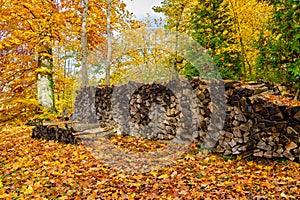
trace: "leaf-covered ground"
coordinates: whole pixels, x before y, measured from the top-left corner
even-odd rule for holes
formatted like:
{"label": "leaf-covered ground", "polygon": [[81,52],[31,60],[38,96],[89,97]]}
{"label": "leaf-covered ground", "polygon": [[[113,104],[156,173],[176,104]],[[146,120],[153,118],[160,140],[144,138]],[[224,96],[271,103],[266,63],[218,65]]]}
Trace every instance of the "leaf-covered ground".
{"label": "leaf-covered ground", "polygon": [[[83,145],[76,146],[38,140],[30,137],[31,129],[27,127],[3,127],[0,130],[0,198],[9,199],[256,199],[295,199],[299,199],[300,189],[300,165],[294,162],[286,161],[256,160],[235,158],[231,159],[209,154],[202,154],[191,151],[170,165],[156,171],[152,171],[142,174],[134,173],[130,174],[111,169],[104,163],[94,158]],[[113,143],[124,148],[131,146],[133,151],[139,148],[151,149],[151,143],[157,148],[159,144],[150,141],[146,144],[135,139],[117,137],[112,139]]]}

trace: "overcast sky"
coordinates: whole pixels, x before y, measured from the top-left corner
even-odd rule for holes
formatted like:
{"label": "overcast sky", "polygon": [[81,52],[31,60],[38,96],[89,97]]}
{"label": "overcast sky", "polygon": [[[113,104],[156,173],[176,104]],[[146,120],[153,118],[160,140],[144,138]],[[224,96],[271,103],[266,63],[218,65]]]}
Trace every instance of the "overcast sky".
{"label": "overcast sky", "polygon": [[162,14],[155,13],[152,9],[153,6],[158,6],[164,0],[123,0],[127,6],[127,10],[128,10],[134,14],[138,19],[143,19],[141,18],[147,17],[147,13],[149,13],[151,17],[155,17],[155,18],[163,16]]}

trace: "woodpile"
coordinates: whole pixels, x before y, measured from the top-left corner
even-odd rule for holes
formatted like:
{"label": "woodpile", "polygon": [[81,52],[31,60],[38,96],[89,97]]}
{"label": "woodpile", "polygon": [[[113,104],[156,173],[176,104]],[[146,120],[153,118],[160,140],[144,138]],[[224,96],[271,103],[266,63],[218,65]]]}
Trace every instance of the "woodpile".
{"label": "woodpile", "polygon": [[32,138],[44,139],[48,141],[52,140],[69,144],[78,144],[78,139],[74,136],[75,130],[70,125],[75,122],[58,122],[60,123],[52,122],[37,122],[35,126],[32,131]]}
{"label": "woodpile", "polygon": [[94,87],[85,87],[80,90],[76,91],[76,98],[74,107],[73,120],[82,122],[91,123],[95,123],[98,121],[97,118],[95,108],[95,98],[96,88]]}
{"label": "woodpile", "polygon": [[291,107],[281,104],[275,104],[270,102],[265,96],[269,94],[278,94],[278,90],[271,85],[263,83],[254,83],[246,85],[238,82],[226,82],[227,108],[224,130],[219,138],[219,143],[215,149],[215,151],[226,155],[235,154],[250,155],[267,158],[280,157],[285,157],[291,160],[296,158],[300,159],[300,134],[300,117],[297,118],[297,114],[300,110],[300,106]]}
{"label": "woodpile", "polygon": [[[115,86],[102,86],[85,88],[77,92],[75,107],[75,117],[77,121],[93,123],[96,121],[99,126],[117,128],[118,132],[126,135],[139,136],[155,140],[167,140],[194,141],[201,143],[209,141],[206,147],[213,148],[214,152],[221,153],[225,155],[250,155],[269,158],[278,157],[285,157],[292,160],[300,159],[300,106],[293,106],[278,102],[271,102],[267,95],[280,95],[278,88],[271,84],[265,83],[245,83],[234,81],[203,80],[198,78],[192,78],[189,82],[174,80],[167,83],[141,83],[131,82],[127,84]],[[63,130],[57,126],[38,125],[33,132],[33,136],[38,138],[53,139],[66,142],[72,129]]]}
{"label": "woodpile", "polygon": [[98,121],[99,122],[101,126],[105,127],[110,126],[114,126],[115,124],[114,119],[113,121],[112,102],[112,95],[114,87],[115,86],[100,86],[96,88],[95,97],[95,110]]}
{"label": "woodpile", "polygon": [[[169,139],[173,139],[176,134],[176,130],[178,126],[179,116],[180,112],[178,109],[178,102],[172,91],[160,84],[152,83],[143,85],[139,88],[131,95],[129,105],[130,120],[130,124],[134,124],[131,130],[136,133],[140,127],[143,131],[144,137],[157,140],[158,139],[165,140]],[[148,129],[144,128],[148,126]]]}
{"label": "woodpile", "polygon": [[200,79],[197,77],[190,79],[190,83],[193,88],[195,94],[197,94],[198,103],[197,107],[199,111],[198,117],[199,115],[200,121],[197,126],[199,133],[197,139],[196,137],[198,143],[203,143],[205,140],[204,147],[212,150],[215,146],[218,141],[218,137],[221,133],[223,129],[224,125],[224,121],[226,114],[226,101],[224,85],[223,81],[217,80],[216,79],[206,80]]}

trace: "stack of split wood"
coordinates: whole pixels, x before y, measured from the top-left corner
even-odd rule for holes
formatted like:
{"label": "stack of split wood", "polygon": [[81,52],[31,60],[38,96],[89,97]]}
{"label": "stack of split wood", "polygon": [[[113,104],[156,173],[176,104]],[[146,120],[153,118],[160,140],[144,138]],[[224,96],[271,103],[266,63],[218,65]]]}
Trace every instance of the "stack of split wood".
{"label": "stack of split wood", "polygon": [[80,90],[76,91],[76,99],[74,107],[75,107],[73,115],[74,115],[74,120],[87,123],[95,123],[98,121],[97,118],[95,108],[95,98],[96,88],[94,87],[85,87]]}
{"label": "stack of split wood", "polygon": [[74,135],[75,131],[70,125],[74,122],[37,122],[35,126],[32,131],[32,138],[44,139],[48,141],[52,140],[69,144],[78,144],[78,140]]}
{"label": "stack of split wood", "polygon": [[115,125],[115,124],[113,120],[112,101],[112,95],[114,86],[100,86],[96,88],[95,97],[95,110],[98,121],[101,125],[102,126],[110,126]]}
{"label": "stack of split wood", "polygon": [[[160,84],[152,83],[143,85],[139,88],[131,95],[129,104],[130,124],[132,124],[132,131],[137,133],[139,129],[143,129],[144,137],[152,139],[172,139],[176,134],[176,130],[178,126],[178,120],[180,112],[178,109],[178,102],[172,91]],[[146,126],[149,129],[145,129]]]}
{"label": "stack of split wood", "polygon": [[[77,93],[75,108],[75,119],[78,121],[92,123],[96,122],[105,127],[112,126],[125,135],[141,136],[150,139],[168,140],[173,139],[185,140],[189,141],[193,140],[199,143],[206,141],[209,148],[213,147],[215,152],[227,155],[234,154],[251,155],[269,158],[278,157],[285,157],[293,160],[300,157],[300,106],[292,106],[279,102],[269,101],[269,95],[280,95],[278,88],[268,83],[245,83],[234,81],[205,80],[198,78],[194,78],[188,81],[173,80],[166,83],[141,83],[131,82],[127,84],[115,86],[104,86],[84,88]],[[34,130],[33,137],[54,139],[65,142],[70,130],[65,130],[62,136],[62,129],[56,126],[38,125]]]}
{"label": "stack of split wood", "polygon": [[266,97],[271,94],[278,95],[278,90],[270,84],[260,83],[245,84],[237,82],[226,82],[227,110],[224,130],[219,138],[219,143],[215,150],[217,152],[224,153],[225,155],[234,154],[239,154],[250,155],[269,158],[278,157],[285,157],[292,160],[296,158],[300,159],[300,106],[290,107],[281,103],[274,104]]}

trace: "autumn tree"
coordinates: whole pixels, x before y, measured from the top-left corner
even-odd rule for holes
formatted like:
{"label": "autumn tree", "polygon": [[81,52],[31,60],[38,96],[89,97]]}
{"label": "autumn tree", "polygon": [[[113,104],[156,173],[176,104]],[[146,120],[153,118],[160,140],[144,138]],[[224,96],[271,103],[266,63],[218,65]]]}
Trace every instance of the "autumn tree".
{"label": "autumn tree", "polygon": [[[37,105],[36,99],[33,95],[37,93],[33,90],[37,90],[39,103],[43,106],[51,110],[55,110],[54,97],[54,90],[52,72],[53,65],[52,54],[52,45],[54,40],[59,40],[60,35],[58,30],[62,28],[58,16],[58,5],[52,1],[42,2],[22,1],[3,1],[1,8],[1,28],[3,31],[3,35],[0,46],[2,54],[1,82],[1,86],[3,93],[2,100],[7,108],[1,111],[10,113],[7,117],[17,116],[21,112],[24,116],[27,110],[28,113],[34,104]],[[34,86],[36,81],[37,87]]]}
{"label": "autumn tree", "polygon": [[[0,99],[2,105],[0,109],[1,115],[1,120],[6,120],[14,118],[24,118],[36,112],[39,104],[52,111],[56,110],[55,105],[63,106],[66,97],[70,105],[70,99],[66,94],[70,95],[74,85],[74,79],[65,73],[64,65],[67,65],[63,61],[71,58],[75,60],[81,60],[81,48],[80,43],[82,31],[82,16],[83,10],[79,0],[71,1],[67,0],[63,1],[54,1],[46,0],[38,1],[28,0],[22,1],[13,0],[9,1],[0,1],[0,12],[1,16],[0,23],[1,32],[0,45],[1,58],[0,79],[0,88],[1,92]],[[88,52],[96,50],[106,39],[105,35],[106,31],[106,13],[105,8],[107,3],[102,1],[90,0],[88,6],[89,9],[87,21],[87,36]],[[120,1],[116,0],[112,9],[112,24],[115,29],[122,27],[123,15],[125,10]],[[67,93],[62,90],[67,87],[68,91]],[[121,6],[123,9],[113,9]]]}
{"label": "autumn tree", "polygon": [[[297,79],[300,75],[300,40],[299,42],[300,34],[300,6],[299,2],[291,0],[277,0],[271,1],[274,6],[274,11],[272,15],[272,19],[269,21],[268,29],[274,34],[267,36],[269,35],[261,35],[260,43],[265,44],[260,46],[260,56],[258,57],[257,68],[261,73],[259,74],[267,80],[275,81],[276,82],[293,83],[293,81],[296,86]],[[299,82],[298,83],[298,87],[300,87]]]}
{"label": "autumn tree", "polygon": [[[162,26],[162,21],[159,19],[151,19],[150,17],[141,22],[137,23],[137,28],[125,31],[115,37],[113,41],[119,41],[113,45],[112,61],[114,70],[112,70],[112,83],[125,83],[131,80],[146,82],[169,80],[175,77],[174,76],[171,65],[173,61],[169,59],[175,56],[175,38],[169,36],[174,36],[164,30]],[[150,25],[156,24],[155,28]]]}
{"label": "autumn tree", "polygon": [[[255,59],[258,53],[256,49],[257,42],[261,33],[268,34],[266,30],[266,25],[270,13],[272,9],[269,5],[264,2],[255,0],[246,1],[244,0],[197,0],[193,1],[177,0],[165,0],[161,7],[154,9],[164,13],[167,17],[167,28],[177,30],[191,34],[203,47],[205,47],[214,60],[224,78],[238,79],[242,78],[246,80],[255,78],[255,70],[254,72]],[[186,74],[192,74],[196,73],[192,66],[186,65]],[[185,19],[184,28],[176,28],[180,19]],[[183,15],[179,19],[178,15]],[[184,12],[185,9],[190,12]]]}
{"label": "autumn tree", "polygon": [[181,60],[178,50],[178,46],[179,40],[178,42],[179,34],[182,33],[189,33],[191,30],[193,14],[192,11],[196,6],[197,8],[197,1],[195,0],[187,1],[189,0],[164,0],[161,4],[161,6],[157,6],[152,9],[156,12],[164,13],[163,14],[167,17],[166,19],[166,23],[165,27],[169,30],[174,31],[176,35],[176,45],[174,54],[169,58],[172,71],[172,77],[174,78],[178,78],[178,72],[180,67],[178,65],[178,60]]}
{"label": "autumn tree", "polygon": [[268,4],[267,2],[255,0],[224,0],[228,5],[228,12],[227,12],[233,21],[233,37],[236,42],[230,47],[240,53],[240,58],[242,66],[242,76],[244,80],[258,79],[257,73],[254,68],[258,54],[257,45],[261,35],[270,35],[271,33],[267,28],[267,24],[271,16],[272,11],[273,7]]}
{"label": "autumn tree", "polygon": [[222,0],[198,0],[199,5],[194,10],[195,17],[192,21],[193,36],[198,43],[207,49],[207,53],[211,55],[215,63],[218,67],[223,77],[233,79],[240,76],[241,70],[241,65],[240,52],[230,47],[236,44],[236,40],[233,36],[234,28],[234,23],[232,19],[228,13],[229,9],[229,5]]}
{"label": "autumn tree", "polygon": [[[82,42],[84,41],[84,35],[86,35],[87,41],[82,44],[81,54],[82,63],[85,67],[81,66],[83,71],[82,72],[83,77],[89,78],[89,67],[94,64],[99,65],[105,66],[105,70],[106,84],[110,84],[110,77],[111,55],[112,31],[119,32],[127,29],[135,22],[132,20],[132,16],[126,9],[126,5],[122,1],[118,0],[107,0],[103,1],[89,0],[85,0],[87,7],[83,3],[81,16],[82,22],[82,27],[81,31],[82,35]],[[86,84],[88,84],[88,80],[85,80]],[[85,32],[86,30],[86,34],[82,34]],[[82,45],[85,43],[87,45]],[[83,21],[86,19],[86,22]],[[83,49],[86,48],[86,51]],[[106,59],[102,58],[106,57]]]}

